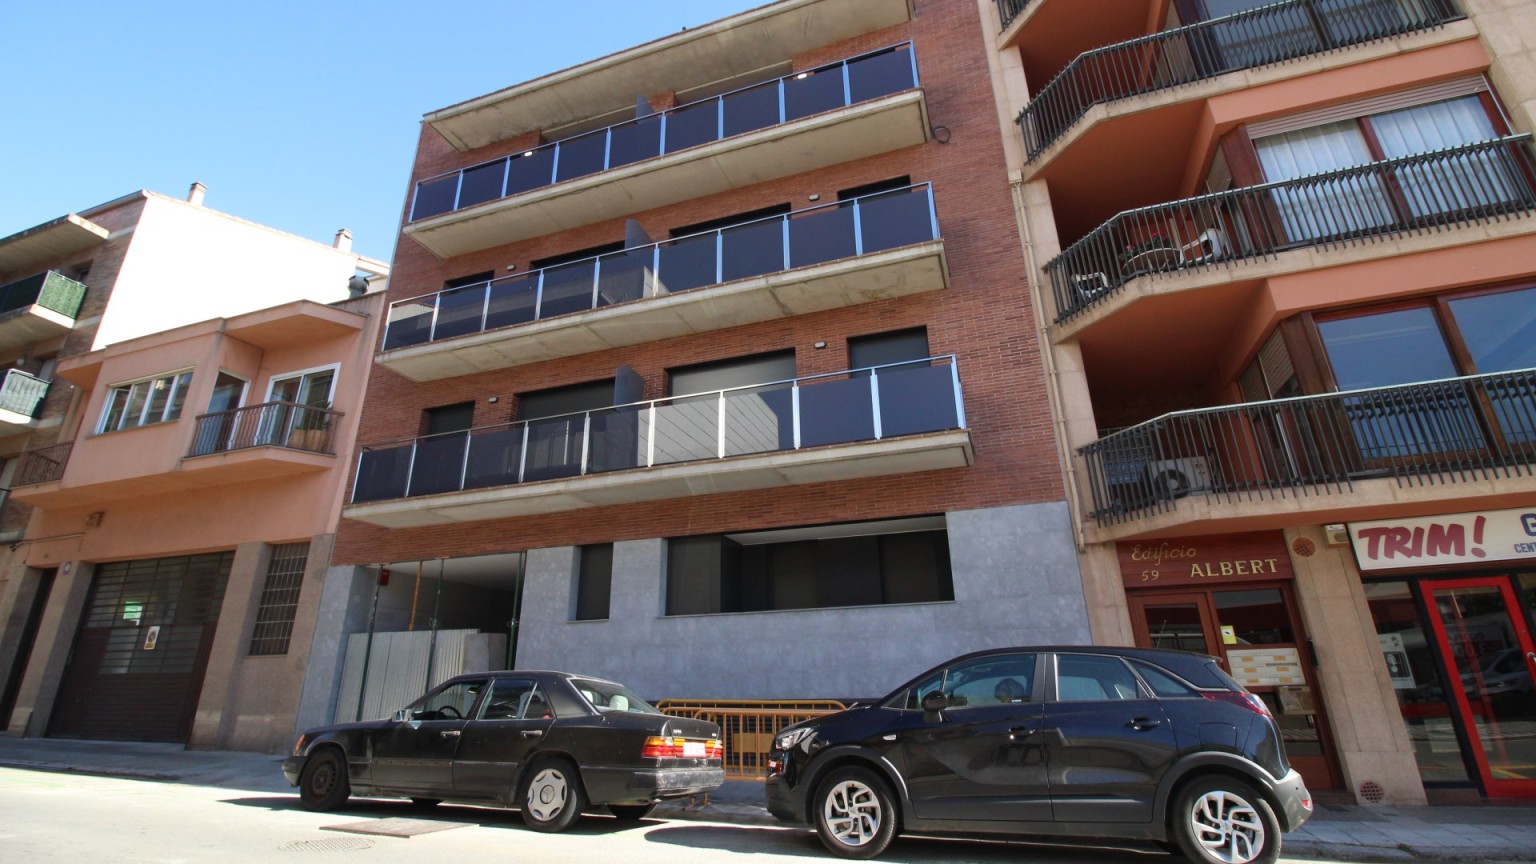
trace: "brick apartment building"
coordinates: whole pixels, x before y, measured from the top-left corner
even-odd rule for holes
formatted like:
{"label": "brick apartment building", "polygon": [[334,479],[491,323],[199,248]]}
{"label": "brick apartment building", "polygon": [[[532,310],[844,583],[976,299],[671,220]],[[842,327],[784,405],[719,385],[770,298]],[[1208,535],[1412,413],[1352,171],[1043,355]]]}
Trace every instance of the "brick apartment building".
{"label": "brick apartment building", "polygon": [[1027,239],[1034,307],[1042,311],[1047,370],[1072,453],[1068,497],[1083,532],[1082,572],[1095,639],[1211,652],[1265,699],[1283,726],[1290,755],[1313,789],[1346,788],[1362,801],[1397,803],[1536,794],[1536,648],[1536,222],[1532,148],[1536,4],[1525,0],[1001,0],[988,6],[992,73],[1021,227]]}
{"label": "brick apartment building", "polygon": [[784,0],[426,114],[390,286],[391,308],[362,418],[354,489],[336,542],[336,564],[357,567],[347,598],[332,610],[352,620],[338,717],[374,714],[473,662],[568,669],[618,678],[651,698],[820,698],[877,696],[929,664],[970,649],[1005,644],[1088,641],[1091,634],[1023,254],[1005,171],[1005,147],[987,69],[993,12],[970,0]]}
{"label": "brick apartment building", "polygon": [[[288,747],[306,692],[306,672],[337,652],[310,652],[358,411],[383,312],[382,264],[355,254],[345,231],[330,245],[301,238],[203,207],[203,186],[195,183],[187,201],[141,191],[0,239],[0,359],[7,371],[0,392],[0,446],[7,496],[0,518],[0,728],[13,735],[179,742],[203,748],[279,751]],[[327,688],[309,698],[326,706],[332,697]],[[330,687],[333,671],[316,687]]]}

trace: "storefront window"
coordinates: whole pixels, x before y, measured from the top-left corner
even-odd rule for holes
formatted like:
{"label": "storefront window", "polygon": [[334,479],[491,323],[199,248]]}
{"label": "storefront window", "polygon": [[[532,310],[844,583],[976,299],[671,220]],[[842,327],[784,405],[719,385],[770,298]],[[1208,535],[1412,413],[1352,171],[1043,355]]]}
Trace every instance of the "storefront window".
{"label": "storefront window", "polygon": [[1279,589],[1221,591],[1214,594],[1220,625],[1232,627],[1238,645],[1295,644],[1285,605]]}
{"label": "storefront window", "polygon": [[1434,658],[1429,629],[1421,619],[1407,582],[1376,582],[1364,586],[1377,632],[1383,659],[1389,674],[1423,779],[1426,783],[1465,782],[1470,780],[1453,724],[1451,704]]}

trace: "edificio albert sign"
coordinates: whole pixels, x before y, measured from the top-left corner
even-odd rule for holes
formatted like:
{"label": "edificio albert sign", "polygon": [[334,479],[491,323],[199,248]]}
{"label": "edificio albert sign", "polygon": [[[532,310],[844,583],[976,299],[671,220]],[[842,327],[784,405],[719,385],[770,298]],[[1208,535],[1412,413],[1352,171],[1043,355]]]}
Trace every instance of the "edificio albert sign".
{"label": "edificio albert sign", "polygon": [[1354,523],[1347,525],[1359,568],[1364,571],[1519,560],[1536,561],[1536,507]]}
{"label": "edificio albert sign", "polygon": [[1146,588],[1229,582],[1292,579],[1294,574],[1283,536],[1278,532],[1261,532],[1247,534],[1124,542],[1116,544],[1123,582],[1127,588]]}

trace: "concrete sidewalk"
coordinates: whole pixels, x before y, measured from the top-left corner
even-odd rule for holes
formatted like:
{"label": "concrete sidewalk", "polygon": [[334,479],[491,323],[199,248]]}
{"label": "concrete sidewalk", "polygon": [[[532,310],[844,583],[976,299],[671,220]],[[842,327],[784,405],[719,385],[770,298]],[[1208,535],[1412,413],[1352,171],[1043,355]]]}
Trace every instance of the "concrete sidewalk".
{"label": "concrete sidewalk", "polygon": [[[1498,861],[1536,861],[1536,806],[1483,805],[1479,806],[1393,807],[1320,804],[1312,819],[1301,830],[1285,835],[1285,856],[1350,861],[1398,861],[1445,860],[1486,863]],[[39,738],[23,739],[0,736],[0,767],[85,774],[297,795],[281,775],[281,756],[243,752],[191,751],[174,744],[78,741]],[[763,807],[761,783],[733,781],[700,800],[665,802],[653,814],[658,818],[707,820],[744,824],[779,824]]]}

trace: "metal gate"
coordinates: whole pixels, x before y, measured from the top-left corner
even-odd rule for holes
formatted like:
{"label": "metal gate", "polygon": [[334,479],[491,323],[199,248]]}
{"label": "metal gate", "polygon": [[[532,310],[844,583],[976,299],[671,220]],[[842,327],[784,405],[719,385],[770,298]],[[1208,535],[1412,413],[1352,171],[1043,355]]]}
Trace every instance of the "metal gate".
{"label": "metal gate", "polygon": [[234,555],[233,551],[190,556],[97,564],[83,620],[48,729],[49,736],[84,739],[184,742],[188,739]]}

